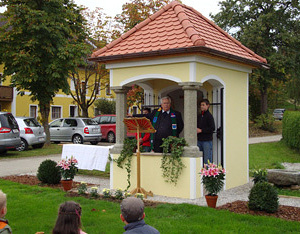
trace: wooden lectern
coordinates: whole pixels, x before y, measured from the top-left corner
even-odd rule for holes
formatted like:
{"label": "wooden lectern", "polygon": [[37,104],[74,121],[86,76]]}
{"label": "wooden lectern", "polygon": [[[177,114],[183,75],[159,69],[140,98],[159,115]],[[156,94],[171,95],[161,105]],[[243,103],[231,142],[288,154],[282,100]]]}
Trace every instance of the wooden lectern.
{"label": "wooden lectern", "polygon": [[150,191],[148,192],[140,186],[140,153],[139,134],[142,133],[152,133],[156,132],[151,123],[150,120],[145,117],[134,117],[132,118],[125,118],[123,121],[127,128],[128,132],[133,133],[137,133],[138,138],[137,141],[137,153],[136,151],[137,157],[137,187],[131,191],[131,194],[142,193],[144,194],[145,198],[147,198],[147,195],[153,196],[153,193]]}

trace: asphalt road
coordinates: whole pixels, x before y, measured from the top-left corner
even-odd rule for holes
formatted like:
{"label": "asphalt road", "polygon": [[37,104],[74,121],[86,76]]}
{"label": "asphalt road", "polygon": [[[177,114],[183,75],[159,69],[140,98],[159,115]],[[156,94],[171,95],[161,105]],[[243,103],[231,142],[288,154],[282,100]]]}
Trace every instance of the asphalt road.
{"label": "asphalt road", "polygon": [[[44,160],[49,159],[50,159],[57,162],[61,159],[61,154],[56,154],[58,155],[39,156],[23,158],[19,158],[3,159],[2,160],[0,156],[0,177],[5,176],[13,175],[28,174],[36,174],[39,166]],[[97,144],[100,146],[105,146],[112,145],[111,143],[101,142]]]}

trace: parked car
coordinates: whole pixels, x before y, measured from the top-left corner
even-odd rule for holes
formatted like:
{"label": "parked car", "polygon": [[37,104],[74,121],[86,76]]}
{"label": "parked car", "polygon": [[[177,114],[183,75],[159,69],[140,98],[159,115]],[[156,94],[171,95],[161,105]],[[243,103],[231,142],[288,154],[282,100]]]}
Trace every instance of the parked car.
{"label": "parked car", "polygon": [[15,118],[19,126],[20,132],[21,144],[20,146],[16,148],[16,150],[21,151],[27,150],[28,146],[32,146],[34,149],[43,147],[46,140],[46,135],[44,131],[44,127],[42,127],[36,119],[31,117],[17,117]]}
{"label": "parked car", "polygon": [[[111,143],[114,143],[116,139],[116,115],[114,114],[109,114],[105,115],[99,115],[93,118],[93,120],[97,122],[100,125],[102,134],[102,139],[107,141]],[[135,137],[135,134],[133,133],[127,133],[127,137]]]}
{"label": "parked car", "polygon": [[97,122],[96,122],[90,118],[81,118],[63,118],[57,119],[51,122],[49,126],[50,134],[50,141],[57,143],[59,143],[62,141],[72,142],[75,144],[81,144],[84,142],[89,142],[94,145],[98,144],[102,136],[101,129]]}
{"label": "parked car", "polygon": [[21,142],[20,135],[19,127],[17,122],[14,117],[11,113],[4,112],[0,112],[0,153],[4,153],[9,149],[14,149],[20,146]]}
{"label": "parked car", "polygon": [[285,109],[274,109],[273,114],[274,119],[277,119],[282,120],[283,119],[283,115],[285,111]]}

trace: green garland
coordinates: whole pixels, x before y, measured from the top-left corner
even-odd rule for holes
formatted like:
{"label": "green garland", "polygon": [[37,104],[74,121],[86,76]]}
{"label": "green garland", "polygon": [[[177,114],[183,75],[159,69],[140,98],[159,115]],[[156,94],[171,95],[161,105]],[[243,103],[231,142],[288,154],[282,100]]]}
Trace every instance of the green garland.
{"label": "green garland", "polygon": [[184,138],[179,138],[172,136],[170,136],[166,138],[163,138],[163,143],[161,146],[163,149],[163,155],[161,163],[162,173],[163,178],[164,176],[166,182],[173,183],[176,185],[180,174],[181,174],[183,169],[185,166],[183,163],[181,158],[184,150],[184,146],[188,146]]}
{"label": "green garland", "polygon": [[112,160],[118,164],[116,165],[120,168],[123,168],[123,163],[125,166],[125,168],[127,172],[127,179],[128,185],[126,189],[127,191],[131,185],[130,179],[131,175],[131,163],[133,154],[135,149],[137,145],[137,140],[134,138],[125,138],[125,139],[123,143],[123,148],[119,157],[117,157],[119,158]]}

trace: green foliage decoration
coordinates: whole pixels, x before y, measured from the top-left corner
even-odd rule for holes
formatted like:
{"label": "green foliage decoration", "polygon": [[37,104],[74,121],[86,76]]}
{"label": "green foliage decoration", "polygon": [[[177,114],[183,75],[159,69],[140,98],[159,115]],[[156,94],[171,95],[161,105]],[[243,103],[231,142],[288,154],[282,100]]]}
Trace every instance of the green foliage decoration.
{"label": "green foliage decoration", "polygon": [[254,210],[265,211],[269,213],[273,213],[277,211],[279,206],[278,197],[278,193],[276,189],[270,184],[266,182],[257,182],[252,188],[249,195],[249,204],[248,202],[249,209]]}
{"label": "green foliage decoration", "polygon": [[183,169],[185,166],[182,161],[182,155],[184,150],[184,146],[188,146],[184,138],[179,138],[172,136],[170,136],[166,138],[163,138],[163,143],[161,146],[163,149],[163,156],[161,162],[162,175],[165,179],[166,182],[172,183],[176,185],[180,174],[181,174]]}
{"label": "green foliage decoration", "polygon": [[125,138],[124,142],[123,143],[123,148],[118,158],[113,160],[115,162],[116,162],[118,167],[123,168],[123,165],[125,165],[125,168],[127,172],[127,182],[128,184],[126,189],[124,190],[128,190],[131,185],[130,179],[131,177],[131,163],[133,154],[135,149],[137,145],[137,140],[134,138]]}
{"label": "green foliage decoration", "polygon": [[285,111],[284,113],[282,133],[283,140],[284,142],[288,147],[300,150],[300,112],[296,111]]}
{"label": "green foliage decoration", "polygon": [[42,183],[51,184],[56,184],[60,183],[61,177],[60,169],[57,167],[57,163],[55,161],[48,159],[41,163],[38,169],[37,177]]}
{"label": "green foliage decoration", "polygon": [[254,184],[258,183],[259,182],[267,182],[267,171],[264,169],[257,169],[259,170],[254,170],[253,173],[253,178],[254,176],[253,180]]}

